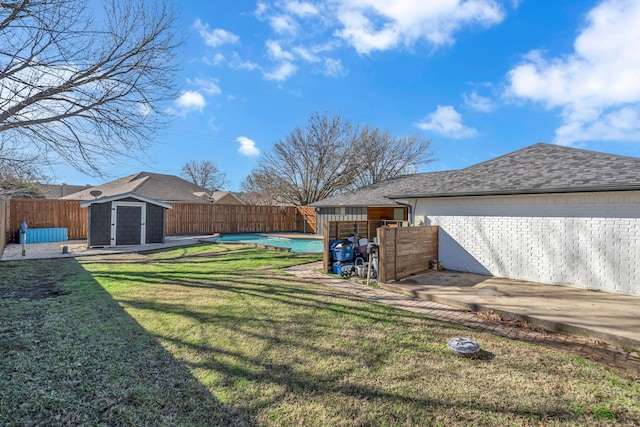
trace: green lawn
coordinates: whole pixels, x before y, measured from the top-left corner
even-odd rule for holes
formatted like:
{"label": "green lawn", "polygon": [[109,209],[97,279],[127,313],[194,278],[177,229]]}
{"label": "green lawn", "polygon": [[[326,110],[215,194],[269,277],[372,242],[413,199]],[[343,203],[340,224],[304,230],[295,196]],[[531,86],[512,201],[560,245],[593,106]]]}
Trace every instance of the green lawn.
{"label": "green lawn", "polygon": [[[286,266],[316,260],[318,256],[300,255],[240,246],[204,245],[158,252],[130,259],[64,259],[0,263],[0,426],[127,425],[135,426],[254,425],[392,426],[397,425],[640,425],[640,385],[611,369],[588,360],[478,332],[364,300],[317,284],[304,282],[279,270]],[[460,358],[447,351],[446,340],[457,335],[477,339],[486,353],[482,360]]]}

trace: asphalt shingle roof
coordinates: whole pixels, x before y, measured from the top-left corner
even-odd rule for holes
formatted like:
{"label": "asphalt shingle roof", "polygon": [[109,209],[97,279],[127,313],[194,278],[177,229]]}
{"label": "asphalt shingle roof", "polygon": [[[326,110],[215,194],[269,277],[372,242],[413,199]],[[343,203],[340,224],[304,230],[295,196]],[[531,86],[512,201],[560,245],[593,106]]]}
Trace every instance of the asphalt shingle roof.
{"label": "asphalt shingle roof", "polygon": [[172,175],[159,174],[146,172],[140,172],[94,187],[66,196],[62,199],[83,200],[91,200],[96,198],[89,193],[94,190],[98,190],[102,192],[100,197],[106,197],[133,192],[139,195],[152,199],[169,202],[177,202],[210,203],[206,197],[199,197],[195,193],[207,193],[205,189],[179,177]]}
{"label": "asphalt shingle roof", "polygon": [[629,157],[540,143],[528,147],[460,170],[426,173],[403,176],[377,184],[359,189],[353,193],[336,196],[314,203],[313,206],[384,206],[382,200],[387,199],[386,205],[393,205],[392,199],[481,195],[504,195],[550,193],[620,190],[640,190],[640,158]]}

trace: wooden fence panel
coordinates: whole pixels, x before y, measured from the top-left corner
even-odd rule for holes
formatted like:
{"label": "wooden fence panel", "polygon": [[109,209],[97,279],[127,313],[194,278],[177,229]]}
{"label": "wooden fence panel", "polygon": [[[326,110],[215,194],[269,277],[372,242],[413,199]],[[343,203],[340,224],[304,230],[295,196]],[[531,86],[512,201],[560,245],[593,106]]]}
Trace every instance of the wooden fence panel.
{"label": "wooden fence panel", "polygon": [[297,231],[305,233],[317,233],[316,212],[315,208],[311,207],[303,206],[297,206]]}
{"label": "wooden fence panel", "polygon": [[246,232],[297,232],[297,212],[296,207],[237,205],[198,204],[184,203],[172,203],[173,208],[167,211],[166,235],[204,234]]}
{"label": "wooden fence panel", "polygon": [[68,236],[71,239],[82,239],[86,238],[87,232],[87,210],[80,207],[80,201],[74,200],[42,199],[11,199],[10,203],[9,218],[7,226],[9,237],[8,242],[17,242],[18,236],[17,232],[23,220],[26,221],[29,228],[56,228],[60,227],[67,228]]}
{"label": "wooden fence panel", "polygon": [[9,209],[10,199],[0,200],[0,255],[1,255],[7,243],[8,239],[8,228],[7,226],[9,214]]}
{"label": "wooden fence panel", "polygon": [[380,247],[379,251],[380,273],[379,279],[382,283],[393,280],[400,280],[418,272],[428,270],[431,262],[438,260],[438,226],[412,227],[390,227],[386,226],[378,229],[378,234]]}

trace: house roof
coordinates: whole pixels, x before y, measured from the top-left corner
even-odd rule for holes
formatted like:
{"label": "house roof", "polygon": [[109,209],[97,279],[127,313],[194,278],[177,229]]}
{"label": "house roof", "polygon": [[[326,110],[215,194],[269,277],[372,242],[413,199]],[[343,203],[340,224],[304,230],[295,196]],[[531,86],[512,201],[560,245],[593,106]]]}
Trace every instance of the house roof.
{"label": "house roof", "polygon": [[140,195],[135,193],[124,193],[105,197],[95,198],[91,200],[84,201],[80,203],[80,207],[84,208],[89,206],[95,203],[105,203],[129,198],[133,198],[137,200],[153,204],[167,209],[171,209],[173,207],[171,205],[163,202],[146,197]]}
{"label": "house roof", "polygon": [[134,193],[147,198],[169,202],[211,203],[207,190],[188,181],[177,176],[145,172],[140,172],[94,187],[89,188],[73,194],[63,197],[63,199],[80,200],[92,200],[96,198],[90,193],[97,190],[101,192],[100,197],[106,197],[129,193]]}
{"label": "house roof", "polygon": [[622,156],[542,143],[538,143],[522,149],[463,169],[401,176],[374,185],[361,188],[352,193],[339,195],[316,202],[311,206],[385,206],[394,204],[393,199],[491,195],[501,195],[640,190],[640,158]]}
{"label": "house roof", "polygon": [[590,192],[632,190],[640,190],[640,158],[629,157],[542,143],[538,143],[520,150],[460,170],[447,172],[443,175],[423,174],[420,180],[412,182],[412,186],[395,186],[386,195],[393,199],[460,196]]}
{"label": "house roof", "polygon": [[92,187],[88,184],[84,185],[70,185],[65,183],[61,184],[48,184],[38,183],[38,185],[47,199],[55,199],[69,195],[83,190]]}
{"label": "house roof", "polygon": [[234,199],[235,203],[245,205],[243,204],[247,204],[242,200],[235,194],[229,191],[215,191],[210,195],[213,199],[214,203],[220,201],[225,198],[229,198]]}
{"label": "house roof", "polygon": [[411,188],[415,182],[420,181],[423,175],[432,175],[441,173],[443,172],[435,172],[424,174],[403,175],[388,179],[388,180],[360,188],[352,192],[340,194],[310,204],[310,206],[315,207],[333,206],[372,207],[399,206],[400,205],[386,196],[400,188]]}

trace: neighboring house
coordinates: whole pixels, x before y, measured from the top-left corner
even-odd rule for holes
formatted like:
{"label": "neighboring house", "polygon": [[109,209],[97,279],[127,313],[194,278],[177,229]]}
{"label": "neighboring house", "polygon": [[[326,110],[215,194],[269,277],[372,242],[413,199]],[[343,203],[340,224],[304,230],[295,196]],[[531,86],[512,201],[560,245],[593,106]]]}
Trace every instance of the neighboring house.
{"label": "neighboring house", "polygon": [[215,191],[210,195],[214,203],[223,204],[232,204],[243,205],[246,203],[241,200],[238,196],[231,192],[225,191]]}
{"label": "neighboring house", "polygon": [[61,198],[80,191],[91,188],[90,184],[84,185],[70,185],[65,183],[59,184],[45,184],[39,183],[37,184],[47,199],[56,199]]}
{"label": "neighboring house", "polygon": [[[494,159],[459,170],[411,175],[382,185],[385,198],[411,206],[409,222],[415,225],[436,225],[440,226],[439,243],[439,259],[447,269],[627,294],[640,295],[640,159],[540,143]],[[359,200],[356,206],[363,206],[366,200]],[[360,194],[365,195],[367,189],[360,189]]]}
{"label": "neighboring house", "polygon": [[129,193],[133,193],[150,199],[173,203],[177,202],[200,203],[245,204],[230,192],[214,192],[214,196],[205,189],[177,176],[145,172],[140,172],[97,186],[88,188],[61,198],[72,200],[92,200],[98,197],[109,197]]}

